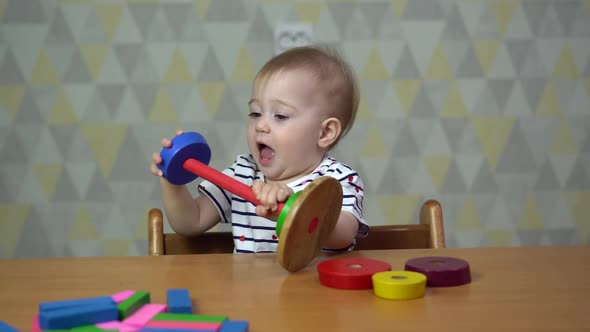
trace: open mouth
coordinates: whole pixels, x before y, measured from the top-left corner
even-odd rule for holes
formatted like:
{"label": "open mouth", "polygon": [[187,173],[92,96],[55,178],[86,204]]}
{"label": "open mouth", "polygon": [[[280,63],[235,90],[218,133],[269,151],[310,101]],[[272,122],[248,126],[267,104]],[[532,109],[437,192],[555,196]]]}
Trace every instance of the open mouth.
{"label": "open mouth", "polygon": [[261,164],[265,166],[269,165],[272,161],[275,155],[275,151],[270,147],[267,145],[262,143],[258,143],[257,146],[259,153],[259,160]]}

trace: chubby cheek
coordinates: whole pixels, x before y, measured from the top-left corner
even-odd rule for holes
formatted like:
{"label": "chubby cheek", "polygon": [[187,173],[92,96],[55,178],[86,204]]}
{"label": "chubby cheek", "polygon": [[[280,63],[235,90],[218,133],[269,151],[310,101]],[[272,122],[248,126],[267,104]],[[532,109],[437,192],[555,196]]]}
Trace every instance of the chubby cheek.
{"label": "chubby cheek", "polygon": [[309,157],[312,152],[314,145],[313,138],[309,137],[301,137],[294,138],[290,140],[288,148],[291,153],[292,158],[294,163],[300,161],[306,157]]}
{"label": "chubby cheek", "polygon": [[247,144],[251,154],[255,156],[257,155],[258,151],[256,143],[254,138],[254,134],[252,134],[249,130],[247,137]]}

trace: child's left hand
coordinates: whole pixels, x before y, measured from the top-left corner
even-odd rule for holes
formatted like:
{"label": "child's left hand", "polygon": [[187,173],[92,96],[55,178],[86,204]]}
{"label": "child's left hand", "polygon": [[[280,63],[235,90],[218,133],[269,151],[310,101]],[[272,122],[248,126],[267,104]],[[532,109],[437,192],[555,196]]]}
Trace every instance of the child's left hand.
{"label": "child's left hand", "polygon": [[266,183],[260,180],[255,180],[252,186],[253,193],[262,204],[256,207],[256,214],[262,217],[272,220],[276,220],[280,211],[275,211],[278,207],[278,202],[285,202],[294,192],[291,188],[284,184],[278,183]]}

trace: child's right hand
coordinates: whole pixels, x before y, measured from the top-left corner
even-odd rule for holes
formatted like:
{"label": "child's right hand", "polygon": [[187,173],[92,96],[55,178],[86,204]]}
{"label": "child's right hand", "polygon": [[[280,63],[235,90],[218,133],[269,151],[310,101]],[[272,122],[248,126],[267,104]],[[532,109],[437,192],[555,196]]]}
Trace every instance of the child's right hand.
{"label": "child's right hand", "polygon": [[294,193],[293,189],[284,184],[275,182],[267,183],[260,180],[256,180],[253,182],[252,189],[254,194],[261,204],[256,207],[256,213],[257,215],[270,220],[276,221],[278,216],[277,210],[278,206],[278,202],[285,202]]}
{"label": "child's right hand", "polygon": [[[152,163],[150,166],[151,173],[156,176],[162,177],[161,176],[163,175],[162,171],[158,168],[158,165],[162,163],[162,159],[160,155],[160,152],[154,152],[152,155]],[[172,142],[171,140],[167,138],[163,138],[161,142],[163,148],[168,148],[172,146]],[[176,136],[180,135],[184,132],[181,130],[176,131]]]}

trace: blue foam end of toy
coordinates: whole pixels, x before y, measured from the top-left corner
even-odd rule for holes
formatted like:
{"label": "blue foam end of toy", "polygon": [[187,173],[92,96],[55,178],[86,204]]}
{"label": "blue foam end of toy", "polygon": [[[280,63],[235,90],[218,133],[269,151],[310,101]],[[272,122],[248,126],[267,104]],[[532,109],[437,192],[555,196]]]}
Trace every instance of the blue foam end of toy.
{"label": "blue foam end of toy", "polygon": [[100,296],[98,297],[84,298],[58,301],[44,302],[39,304],[39,312],[49,311],[53,310],[79,306],[85,305],[108,304],[117,304],[111,296]]}
{"label": "blue foam end of toy", "polygon": [[119,319],[119,314],[117,306],[114,302],[112,303],[102,303],[82,305],[73,307],[68,307],[45,311],[39,313],[39,325],[42,329],[47,330],[70,329],[76,327],[87,325],[92,325],[103,322],[111,321],[115,321]]}
{"label": "blue foam end of toy", "polygon": [[2,321],[0,321],[0,332],[19,332],[19,330],[8,324]]}
{"label": "blue foam end of toy", "polygon": [[195,159],[208,166],[211,158],[211,151],[204,137],[198,133],[194,132],[187,132],[172,138],[172,146],[168,148],[163,148],[160,153],[163,162],[157,166],[163,172],[163,177],[173,184],[179,185],[186,184],[196,179],[197,175],[185,170],[183,167],[184,162],[190,158]]}
{"label": "blue foam end of toy", "polygon": [[222,325],[218,332],[248,332],[249,328],[249,322],[247,321],[233,320],[226,320]]}
{"label": "blue foam end of toy", "polygon": [[182,313],[191,314],[193,310],[191,301],[188,289],[169,289],[167,292],[167,304],[168,312],[173,313]]}

